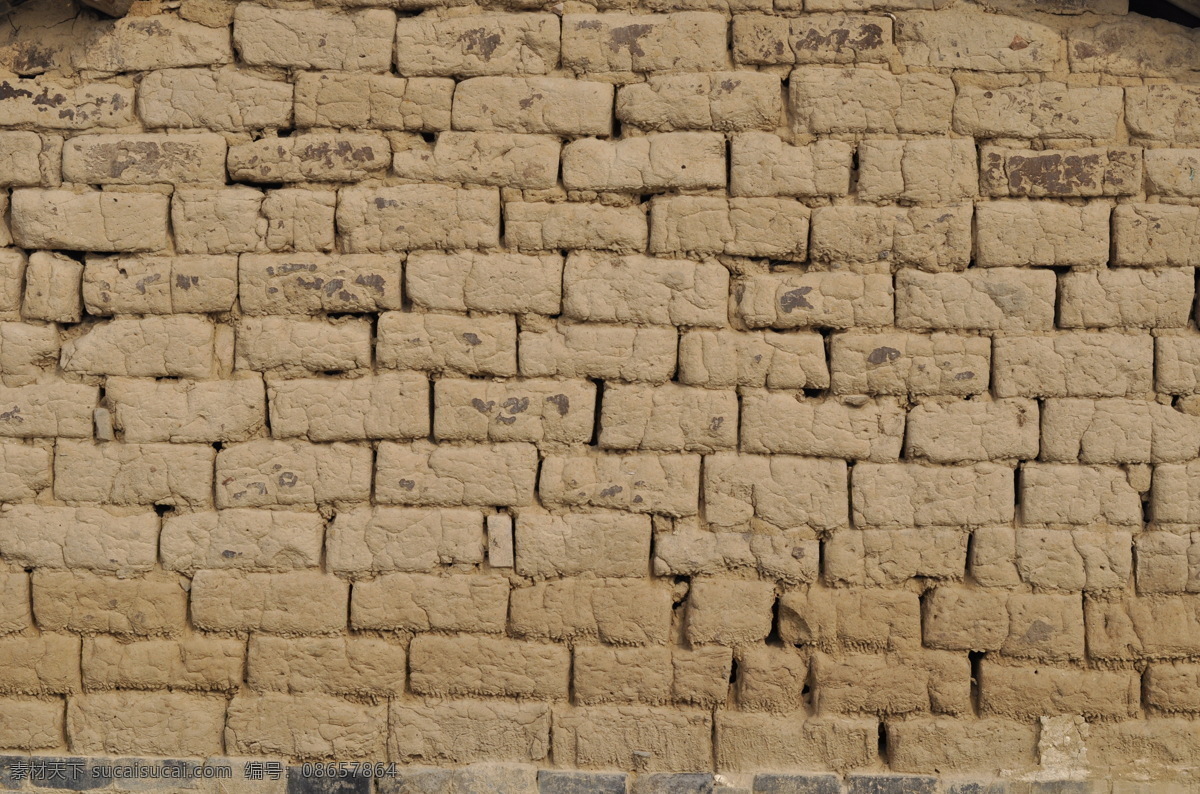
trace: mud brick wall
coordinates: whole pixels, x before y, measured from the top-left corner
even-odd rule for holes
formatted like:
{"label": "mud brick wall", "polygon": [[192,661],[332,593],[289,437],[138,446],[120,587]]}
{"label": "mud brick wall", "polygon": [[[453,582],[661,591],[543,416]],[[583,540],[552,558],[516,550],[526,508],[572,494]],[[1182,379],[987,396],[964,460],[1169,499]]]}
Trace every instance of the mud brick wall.
{"label": "mud brick wall", "polygon": [[332,0],[316,3],[142,0],[120,21],[51,0],[18,8],[0,36],[0,751],[59,754],[365,760],[440,766],[503,761],[560,769],[721,773],[729,782],[772,771],[1192,778],[1200,758],[1200,355],[1193,303],[1200,246],[1200,40],[1190,29],[1128,13],[1122,0],[657,0],[466,5],[454,0]]}

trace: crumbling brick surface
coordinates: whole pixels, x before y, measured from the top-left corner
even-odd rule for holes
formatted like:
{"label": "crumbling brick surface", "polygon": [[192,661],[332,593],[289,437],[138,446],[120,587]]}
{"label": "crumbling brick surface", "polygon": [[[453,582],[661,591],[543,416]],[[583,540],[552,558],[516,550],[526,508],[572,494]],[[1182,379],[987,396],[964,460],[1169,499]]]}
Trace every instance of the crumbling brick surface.
{"label": "crumbling brick surface", "polygon": [[[226,757],[297,765],[245,791],[452,794],[797,794],[801,792],[1185,792],[1200,788],[1200,358],[1196,295],[1200,250],[1200,39],[1189,28],[1128,13],[1127,0],[364,0],[138,0],[117,20],[63,3],[0,1],[0,192],[0,789],[36,790],[11,776],[12,757]],[[395,776],[321,787],[297,771],[314,760],[396,763]],[[204,781],[170,791],[242,791]]]}

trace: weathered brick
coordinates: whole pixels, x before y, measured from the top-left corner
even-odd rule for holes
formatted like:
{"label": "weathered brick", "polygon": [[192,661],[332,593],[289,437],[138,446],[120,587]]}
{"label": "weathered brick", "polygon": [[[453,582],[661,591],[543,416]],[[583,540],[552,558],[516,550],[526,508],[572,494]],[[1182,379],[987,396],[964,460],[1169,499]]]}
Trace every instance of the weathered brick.
{"label": "weathered brick", "polygon": [[111,443],[96,444],[88,441],[61,441],[57,444],[54,462],[56,497],[61,500],[121,505],[142,504],[175,505],[204,505],[211,504],[214,449],[206,445]]}
{"label": "weathered brick", "polygon": [[662,382],[668,380],[675,371],[679,334],[674,327],[637,327],[613,325],[564,323],[560,322],[544,330],[524,330],[519,333],[520,369],[522,376],[533,377],[600,378],[630,381]]}
{"label": "weathered brick", "polygon": [[902,201],[926,204],[938,204],[972,198],[978,193],[977,154],[973,141],[958,139],[900,140],[870,140],[862,142],[858,147],[859,169],[857,185],[859,197],[866,202]]}
{"label": "weathered brick", "polygon": [[1077,206],[1048,202],[1032,202],[999,200],[979,203],[976,208],[976,263],[981,266],[1037,265],[1058,266],[1103,266],[1108,260],[1110,206],[1100,203]]}
{"label": "weathered brick", "polygon": [[253,65],[287,67],[302,69],[337,69],[386,72],[391,62],[395,13],[385,9],[338,12],[321,9],[279,9],[254,5],[236,7],[233,23],[233,41],[243,62]]}
{"label": "weathered brick", "polygon": [[572,576],[588,573],[602,577],[638,577],[646,574],[646,560],[650,557],[651,521],[648,516],[613,512],[571,513],[560,516],[521,511],[516,521],[515,536],[516,546],[515,569],[520,575],[533,577]]}
{"label": "weathered brick", "polygon": [[1188,394],[1200,391],[1200,338],[1188,336],[1161,336],[1155,339],[1155,373],[1157,390],[1171,394]]}
{"label": "weathered brick", "polygon": [[241,319],[236,327],[235,368],[264,371],[279,369],[286,372],[301,371],[322,371],[327,372],[356,369],[371,363],[371,322],[360,318],[315,319],[270,316],[260,317],[249,316]]}
{"label": "weathered brick", "polygon": [[22,318],[62,323],[77,323],[82,319],[83,303],[81,292],[83,265],[67,256],[46,252],[35,252],[30,254],[25,272],[25,289],[21,309]]}
{"label": "weathered brick", "polygon": [[1193,712],[1200,711],[1200,701],[1197,697],[1197,684],[1200,671],[1195,664],[1176,662],[1172,663],[1151,665],[1147,668],[1145,697],[1148,704],[1168,712]]}
{"label": "weathered brick", "polygon": [[80,571],[39,569],[34,571],[32,589],[33,610],[39,627],[44,630],[141,636],[175,636],[184,630],[187,614],[187,595],[177,574],[153,572],[134,578],[109,577]]}
{"label": "weathered brick", "polygon": [[700,473],[700,456],[672,454],[658,455],[650,453],[596,454],[573,452],[560,454],[549,454],[543,459],[538,484],[540,500],[547,506],[588,507],[675,516],[696,515]]}
{"label": "weathered brick", "polygon": [[779,76],[751,71],[722,71],[718,72],[678,75],[651,75],[646,82],[627,85],[618,89],[616,99],[616,117],[622,124],[653,131],[698,130],[742,131],[759,129],[773,131],[780,123],[782,116],[782,91]]}
{"label": "weathered brick", "polygon": [[961,715],[970,711],[970,666],[961,655],[927,651],[919,656],[892,658],[881,655],[848,655],[837,658],[819,653],[815,655],[813,665],[817,694],[818,713],[823,715],[846,714],[876,714],[884,716],[927,713],[931,711]]}
{"label": "weathered brick", "polygon": [[987,390],[991,367],[991,343],[986,337],[969,337],[936,332],[931,334],[869,333],[851,331],[833,336],[830,354],[833,392],[837,394],[918,395],[966,395],[982,393]]}
{"label": "weathered brick", "polygon": [[176,640],[145,640],[127,643],[110,637],[99,636],[83,640],[82,669],[83,680],[90,692],[117,689],[151,690],[164,689],[211,691],[235,691],[241,686],[246,648],[242,640],[199,637]]}
{"label": "weathered brick", "polygon": [[30,568],[81,569],[124,574],[152,569],[156,561],[159,529],[159,519],[151,510],[126,510],[95,507],[64,507],[16,504],[7,506],[0,512],[10,530],[0,541],[0,553],[11,562]]}
{"label": "weathered brick", "polygon": [[1003,665],[985,658],[979,672],[980,706],[984,715],[996,715],[1022,720],[1061,714],[1078,714],[1093,718],[1129,718],[1136,714],[1139,704],[1140,679],[1135,671],[1117,670],[1113,671],[1066,669],[1046,667],[1015,667]]}
{"label": "weathered brick", "polygon": [[231,509],[166,516],[159,541],[159,555],[165,569],[192,572],[201,569],[233,569],[281,572],[304,568],[314,568],[319,565],[324,532],[324,520],[316,513]]}
{"label": "weathered brick", "polygon": [[1200,597],[1192,594],[1149,598],[1126,597],[1120,600],[1089,599],[1085,602],[1088,654],[1095,659],[1123,660],[1193,658],[1199,645],[1195,631],[1188,627],[1195,625],[1200,608]]}
{"label": "weathered brick", "polygon": [[225,732],[226,744],[230,753],[240,755],[275,755],[333,759],[350,757],[381,761],[385,756],[388,709],[385,703],[361,704],[321,694],[264,693],[260,695],[238,694],[229,703]]}
{"label": "weathered brick", "polygon": [[[792,146],[774,134],[749,132],[733,136],[731,149],[730,191],[733,196],[796,196],[845,195],[849,192],[852,149],[842,141],[822,140],[808,146]],[[860,193],[863,184],[860,175]]]}
{"label": "weathered brick", "polygon": [[109,377],[106,382],[106,402],[113,415],[115,427],[123,431],[122,441],[128,443],[167,442],[179,443],[243,441],[257,435],[266,423],[266,403],[261,375],[240,372],[235,378],[217,381],[132,379],[120,377]]}
{"label": "weathered brick", "polygon": [[966,466],[929,466],[912,463],[883,464],[857,463],[851,477],[851,496],[855,525],[862,527],[957,526],[979,526],[1012,521],[1014,513],[1014,474],[1012,469],[998,464],[982,463]]}
{"label": "weathered brick", "polygon": [[1071,271],[1060,276],[1059,314],[1058,325],[1063,328],[1139,327],[1146,328],[1186,326],[1191,312],[1195,288],[1191,274],[1182,270],[1152,271],[1125,269]]}
{"label": "weathered brick", "polygon": [[1148,334],[1130,335],[1113,332],[1066,331],[1050,336],[1000,336],[995,341],[994,360],[996,376],[994,391],[997,396],[1062,397],[1106,397],[1131,395],[1150,391],[1153,374],[1153,338]]}
{"label": "weathered brick", "polygon": [[1184,462],[1195,457],[1190,438],[1193,424],[1200,420],[1171,406],[1151,401],[1113,398],[1096,400],[1086,399],[1051,399],[1045,401],[1041,451],[1041,460],[1052,461],[1094,463],[1143,463]]}
{"label": "weathered brick", "polygon": [[407,296],[417,305],[434,310],[558,314],[561,303],[563,258],[555,253],[532,256],[507,253],[488,254],[471,252],[442,253],[416,252],[408,258],[405,269]]}
{"label": "weathered brick", "polygon": [[59,347],[60,340],[55,326],[10,322],[0,322],[0,370],[4,375],[4,382],[11,386],[29,385],[41,379],[55,368],[55,361],[60,358]]}
{"label": "weathered brick", "polygon": [[913,12],[902,15],[897,23],[896,40],[904,63],[909,66],[994,72],[1050,72],[1063,66],[1063,37],[1052,27],[1018,17],[944,9],[934,12]]}
{"label": "weathered brick", "polygon": [[231,63],[234,59],[228,29],[214,28],[167,14],[154,14],[149,16],[130,16],[97,25],[76,57],[74,65],[77,69],[116,73],[145,71],[192,66],[207,66]]}
{"label": "weathered brick", "polygon": [[811,588],[806,592],[801,590],[785,592],[779,602],[778,630],[784,641],[792,644],[811,646],[830,652],[840,648],[859,652],[909,650],[918,645],[920,634],[920,601],[914,593],[901,590],[863,589],[838,589],[826,590]]}
{"label": "weathered brick", "polygon": [[924,773],[932,769],[982,772],[1007,765],[1032,765],[1038,756],[1037,732],[1031,723],[997,718],[966,719],[940,716],[886,722],[890,766],[898,772]]}
{"label": "weathered brick", "polygon": [[970,567],[973,578],[983,586],[1012,587],[1025,583],[1046,590],[1088,591],[1124,590],[1132,573],[1132,541],[1129,532],[1106,526],[1098,529],[1018,529],[995,527],[976,530],[973,539],[973,553]]}
{"label": "weathered brick", "polygon": [[653,570],[659,576],[721,575],[733,570],[751,571],[768,578],[791,583],[809,583],[816,579],[818,572],[819,543],[811,530],[804,528],[771,534],[715,531],[693,528],[657,533],[654,539]]}
{"label": "weathered brick", "polygon": [[574,136],[596,135],[605,136],[612,133],[614,87],[605,83],[543,77],[475,77],[460,82],[454,88],[453,125],[456,130],[497,130],[509,132]]}
{"label": "weathered brick", "polygon": [[720,264],[649,258],[644,256],[608,256],[573,252],[567,259],[564,271],[563,315],[581,321],[649,323],[654,324],[723,326],[727,321],[728,271]]}
{"label": "weathered brick", "polygon": [[738,315],[751,328],[782,328],[813,327],[840,328],[889,325],[893,318],[892,280],[889,276],[846,273],[814,272],[799,275],[783,274],[756,275],[737,283],[734,294]]}
{"label": "weathered brick", "polygon": [[299,639],[254,635],[249,642],[247,681],[252,689],[263,691],[296,692],[322,692],[330,694],[393,695],[404,692],[406,654],[404,646],[373,637],[318,637]]}
{"label": "weathered brick", "polygon": [[501,696],[563,700],[568,694],[570,671],[570,650],[564,646],[515,641],[508,639],[477,637],[442,637],[423,635],[415,638],[410,647],[410,686],[415,694],[444,697],[448,695]]}
{"label": "weathered brick", "polygon": [[241,309],[247,314],[309,314],[370,312],[400,308],[400,266],[393,256],[369,254],[325,255],[319,254],[247,254],[238,259],[238,292]]}
{"label": "weathered brick", "polygon": [[[877,759],[879,720],[875,719],[816,717],[801,710],[777,715],[729,710],[718,710],[715,717],[716,728],[717,768],[727,772],[759,773],[764,769],[830,768],[840,771],[871,765]],[[756,783],[770,777],[758,773]]]}
{"label": "weathered brick", "polygon": [[77,86],[70,86],[39,77],[30,79],[0,79],[0,127],[29,125],[47,129],[80,130],[98,127],[121,127],[134,121],[134,88],[112,83],[87,83]]}
{"label": "weathered brick", "polygon": [[1114,138],[1122,111],[1123,93],[1119,86],[1076,87],[1054,82],[1041,82],[1018,86],[998,88],[963,86],[954,102],[953,113],[955,131],[981,138],[1076,138],[1106,140]]}
{"label": "weathered brick", "polygon": [[1147,194],[1175,197],[1195,198],[1200,195],[1200,191],[1193,183],[1195,171],[1200,164],[1200,149],[1147,149],[1144,154],[1147,189]]}
{"label": "weathered brick", "polygon": [[259,631],[289,635],[302,635],[335,632],[345,627],[350,586],[344,580],[315,571],[300,571],[276,573],[211,570],[198,570],[192,578],[190,602],[192,620],[196,627],[208,631]]}
{"label": "weathered brick", "polygon": [[572,680],[576,704],[583,705],[623,704],[660,704],[678,702],[711,705],[725,701],[732,655],[729,649],[713,646],[685,650],[654,647],[611,648],[604,646],[581,645],[575,648]]}
{"label": "weathered brick", "polygon": [[742,648],[737,651],[737,678],[734,688],[739,706],[744,710],[784,712],[803,709],[809,673],[809,653],[790,647],[775,647],[762,645]]}
{"label": "weathered brick", "polygon": [[736,393],[672,384],[657,385],[611,385],[605,390],[601,406],[599,447],[610,449],[643,449],[667,451],[712,452],[719,449],[731,449],[737,445],[739,405]]}
{"label": "weathered brick", "polygon": [[98,401],[98,387],[52,380],[35,384],[10,387],[0,386],[0,437],[21,438],[91,438],[93,431],[93,411]]}
{"label": "weathered brick", "polygon": [[432,145],[417,137],[396,145],[392,161],[392,172],[403,179],[423,181],[487,185],[535,190],[553,188],[557,183],[561,145],[557,137],[542,135],[526,135],[503,132],[476,132],[442,131]]}
{"label": "weathered brick", "polygon": [[236,131],[288,126],[292,118],[292,85],[282,81],[265,79],[231,70],[181,69],[169,69],[148,73],[138,87],[138,114],[148,128],[200,128],[225,131]]}
{"label": "weathered brick", "polygon": [[562,23],[562,65],[578,75],[613,73],[672,71],[715,71],[727,66],[726,47],[728,24],[723,14],[686,11],[672,14],[565,14]]}
{"label": "weathered brick", "polygon": [[801,260],[806,256],[808,232],[809,209],[801,203],[788,199],[766,198],[724,198],[682,196],[678,197],[657,197],[651,201],[650,248],[651,253],[685,252],[699,254],[719,254]]}
{"label": "weathered brick", "polygon": [[330,378],[274,380],[268,389],[272,435],[276,438],[305,438],[311,441],[348,441],[366,439],[406,439],[426,437],[430,430],[429,401],[430,384],[423,374],[411,372],[384,372],[351,380]]}
{"label": "weathered brick", "polygon": [[228,169],[230,178],[248,182],[285,183],[315,181],[357,181],[388,168],[391,160],[391,149],[387,138],[377,134],[310,132],[285,138],[265,137],[253,142],[235,144],[229,148]]}
{"label": "weathered brick", "polygon": [[786,456],[745,455],[733,453],[718,453],[706,457],[703,475],[705,520],[716,527],[746,531],[772,531],[808,527],[820,531],[847,526],[847,469],[844,461]]}
{"label": "weathered brick", "polygon": [[182,253],[203,254],[218,254],[260,251],[264,249],[269,222],[262,212],[264,197],[262,191],[240,186],[213,188],[181,187],[173,192],[171,200],[171,223],[177,250]]}
{"label": "weathered brick", "polygon": [[[1068,29],[1068,52],[1072,72],[1135,76],[1167,76],[1186,72],[1194,62],[1198,52],[1194,38],[1176,25],[1160,19],[1139,16],[1120,20],[1104,19],[1097,24],[1081,24]],[[1144,50],[1136,55],[1129,54],[1121,42],[1134,34],[1144,45]]]}
{"label": "weathered brick", "polygon": [[[544,762],[548,756],[550,741],[551,711],[550,705],[537,702],[457,699],[406,700],[395,699],[390,703],[388,755],[405,763],[444,764],[459,765],[475,761]],[[468,791],[496,782],[495,767],[481,767],[477,778],[468,766],[461,773]],[[427,775],[434,786],[445,784],[440,772],[412,772],[413,776]]]}
{"label": "weathered brick", "polygon": [[168,197],[162,194],[125,192],[22,188],[13,191],[10,208],[12,235],[19,246],[30,249],[57,249],[114,252],[163,250],[168,246]]}
{"label": "weathered brick", "polygon": [[224,696],[165,692],[98,692],[69,698],[66,717],[66,730],[74,752],[92,755],[115,755],[208,756],[219,755],[223,748],[222,736],[225,724],[226,702]]}
{"label": "weathered brick", "polygon": [[[897,76],[880,69],[864,68],[854,69],[814,66],[802,66],[793,70],[789,82],[790,106],[796,109],[791,123],[797,133],[829,134],[834,133],[944,133],[948,128],[955,92],[949,77],[927,73],[911,73]],[[856,96],[856,102],[845,103],[846,96]]]}
{"label": "weathered brick", "polygon": [[967,565],[967,534],[956,528],[913,528],[884,530],[862,529],[843,530],[832,533],[824,543],[824,582],[837,586],[868,586],[891,587],[919,578],[923,580],[951,580],[960,578]]}
{"label": "weathered brick", "polygon": [[663,192],[675,189],[721,188],[726,184],[726,144],[723,135],[711,132],[665,132],[612,141],[586,137],[569,143],[562,149],[562,183],[569,190],[630,191],[642,193]]}
{"label": "weathered brick", "polygon": [[400,75],[408,77],[422,75],[466,77],[513,74],[545,74],[557,67],[560,50],[560,21],[554,15],[541,13],[510,14],[493,13],[441,18],[425,15],[400,19],[396,28],[395,63]]}
{"label": "weathered brick", "polygon": [[504,205],[505,233],[505,245],[524,251],[541,251],[563,249],[596,249],[623,252],[642,252],[646,250],[649,238],[645,208],[638,205],[620,207],[578,202],[509,202]]}
{"label": "weathered brick", "polygon": [[80,662],[80,642],[78,637],[45,633],[37,637],[17,637],[0,640],[0,689],[6,694],[41,695],[61,693],[75,693],[81,691]]}
{"label": "weathered brick", "polygon": [[61,698],[5,697],[0,695],[0,710],[6,717],[0,728],[0,746],[16,750],[30,750],[58,748],[63,744],[64,728],[64,706]]}
{"label": "weathered brick", "polygon": [[681,335],[679,345],[679,383],[710,388],[731,388],[737,386],[777,388],[782,389],[828,388],[829,380],[822,337],[816,333],[741,332],[728,330],[690,330]]}
{"label": "weathered brick", "polygon": [[[587,706],[555,710],[552,735],[554,757],[561,763],[577,768],[626,769],[637,768],[644,771],[708,770],[712,763],[712,712],[706,709],[677,709],[647,706]],[[595,730],[595,725],[605,725],[604,731]],[[634,755],[634,747],[647,755]]]}
{"label": "weathered brick", "polygon": [[443,564],[477,564],[483,562],[483,514],[476,510],[465,509],[386,507],[362,508],[339,512],[328,531],[326,539],[328,567],[335,572],[382,571],[425,571]]}
{"label": "weathered brick", "polygon": [[894,266],[912,266],[931,271],[958,270],[966,268],[971,259],[972,239],[972,207],[969,203],[948,206],[902,208],[892,207],[844,206],[818,207],[812,216],[811,258],[814,262],[849,269],[856,272],[889,274]]}
{"label": "weathered brick", "polygon": [[1139,492],[1129,483],[1126,473],[1118,468],[1094,466],[1077,466],[1062,464],[1027,464],[1022,468],[1021,487],[1021,504],[1022,522],[1032,524],[1093,524],[1140,525],[1142,521],[1142,507]]}
{"label": "weathered brick", "polygon": [[257,440],[226,446],[216,456],[216,503],[218,508],[302,505],[364,501],[369,498],[373,456],[370,447],[343,443],[315,444],[298,441]]}
{"label": "weathered brick", "polygon": [[901,327],[937,330],[997,330],[1002,331],[1051,330],[1054,326],[1056,284],[1053,272],[1013,268],[970,269],[962,273],[929,274],[915,269],[900,270],[896,276],[896,303],[897,325]]}
{"label": "weathered brick", "polygon": [[49,447],[22,444],[19,440],[0,443],[0,499],[6,502],[11,502],[32,500],[43,491],[49,489],[53,478],[51,469],[53,453]]}
{"label": "weathered brick", "polygon": [[387,312],[380,316],[377,327],[376,361],[381,367],[497,375],[515,375],[517,370],[516,320],[510,315],[465,316],[433,313]]}
{"label": "weathered brick", "polygon": [[1036,458],[1039,452],[1039,406],[1035,400],[1016,398],[966,401],[936,398],[921,401],[908,411],[905,444],[906,456],[923,459],[936,463],[955,463],[996,460],[1026,460]]}
{"label": "weathered brick", "polygon": [[357,629],[393,629],[415,631],[447,631],[498,634],[505,630],[509,606],[509,582],[500,576],[475,574],[452,574],[445,576],[403,573],[387,573],[372,580],[355,584],[351,605],[351,626]]}
{"label": "weathered brick", "polygon": [[1131,134],[1138,137],[1184,144],[1200,143],[1200,119],[1196,115],[1194,108],[1200,96],[1200,92],[1194,86],[1170,84],[1132,85],[1124,88],[1125,121]]}
{"label": "weathered brick", "polygon": [[[741,450],[745,452],[775,454],[779,453],[883,462],[897,461],[904,438],[904,410],[894,399],[875,399],[855,405],[834,399],[805,399],[795,393],[760,390],[743,390],[741,394]],[[609,392],[605,392],[606,407]]]}
{"label": "weathered brick", "polygon": [[1200,506],[1195,499],[1200,490],[1200,485],[1195,482],[1196,473],[1200,470],[1200,462],[1193,461],[1185,464],[1164,464],[1156,467],[1151,491],[1151,510],[1155,522],[1161,524],[1192,524],[1200,513]]}
{"label": "weathered brick", "polygon": [[701,578],[692,582],[688,593],[686,619],[687,640],[693,645],[712,643],[727,645],[755,642],[765,639],[772,629],[774,608],[776,597],[774,586],[772,582]]}
{"label": "weathered brick", "polygon": [[328,251],[334,249],[336,194],[333,190],[323,191],[307,189],[285,188],[267,192],[261,211],[268,221],[266,247],[273,251]]}
{"label": "weathered brick", "polygon": [[82,299],[88,314],[99,316],[130,314],[214,313],[231,311],[238,294],[238,259],[233,256],[182,255],[178,256],[140,256],[88,257],[83,271],[82,284]]}
{"label": "weathered brick", "polygon": [[891,18],[884,16],[864,16],[844,14],[806,14],[798,18],[790,19],[767,15],[744,14],[734,17],[732,32],[733,57],[739,63],[771,65],[780,64],[851,64],[886,61],[892,48],[893,27]]}
{"label": "weathered brick", "polygon": [[[0,248],[0,310],[7,319],[18,320],[23,294],[25,269],[28,261],[25,252],[18,249]],[[0,205],[0,209],[6,209],[7,196]],[[11,240],[0,239],[0,243],[11,243]]]}
{"label": "weathered brick", "polygon": [[[46,145],[41,136],[34,132],[22,131],[0,132],[0,186],[36,186],[44,184],[52,184],[59,170],[56,163],[52,168],[48,162],[43,166],[44,149]],[[0,100],[0,107],[3,107],[3,100]]]}
{"label": "weathered brick", "polygon": [[382,504],[445,506],[473,505],[518,506],[531,504],[538,465],[537,449],[532,445],[523,443],[484,444],[458,447],[437,446],[425,440],[409,444],[383,443],[378,449],[376,465],[375,500]]}
{"label": "weathered brick", "polygon": [[1157,204],[1121,204],[1115,208],[1112,216],[1114,245],[1112,264],[1142,266],[1194,266],[1200,262],[1196,253],[1200,234],[1200,208],[1183,205]]}
{"label": "weathered brick", "polygon": [[1126,147],[1036,151],[986,146],[982,150],[980,171],[981,191],[990,196],[1053,197],[1130,195],[1140,191],[1142,180],[1142,155],[1140,149]]}
{"label": "weathered brick", "polygon": [[374,252],[396,250],[440,248],[495,248],[499,243],[500,207],[498,191],[490,188],[457,188],[441,185],[407,185],[385,188],[347,188],[340,191],[337,213],[337,224],[346,252]]}
{"label": "weathered brick", "polygon": [[82,184],[170,184],[196,182],[224,182],[226,147],[223,137],[215,134],[199,133],[195,134],[151,135],[81,135],[69,139],[63,149],[63,175],[65,180]]}
{"label": "weathered brick", "polygon": [[295,124],[301,128],[324,127],[347,127],[396,130],[436,131],[450,128],[452,103],[455,87],[452,80],[444,78],[398,78],[393,76],[358,72],[302,72],[297,75],[295,86]]}
{"label": "weathered brick", "polygon": [[33,625],[30,596],[31,592],[29,575],[23,571],[19,572],[0,571],[0,635],[21,631]]}
{"label": "weathered brick", "polygon": [[[1118,775],[1119,771],[1140,763],[1155,770],[1154,774],[1166,777],[1169,769],[1185,765],[1195,752],[1200,739],[1193,718],[1171,718],[1164,715],[1150,718],[1108,723],[1098,722],[1094,731],[1090,733],[1088,746],[1099,759],[1097,765],[1111,775]],[[1131,783],[1129,791],[1137,792]],[[1151,782],[1151,787],[1159,784]]]}
{"label": "weathered brick", "polygon": [[491,442],[517,441],[577,444],[587,443],[592,437],[597,388],[591,382],[542,379],[510,380],[502,383],[469,379],[444,378],[437,381],[434,393],[434,434],[439,440]]}

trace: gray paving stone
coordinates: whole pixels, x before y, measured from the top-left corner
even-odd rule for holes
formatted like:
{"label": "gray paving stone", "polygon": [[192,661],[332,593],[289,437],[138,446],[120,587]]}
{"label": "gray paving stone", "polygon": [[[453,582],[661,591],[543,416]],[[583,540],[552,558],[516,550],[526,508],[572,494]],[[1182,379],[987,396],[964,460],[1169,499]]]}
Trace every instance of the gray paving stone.
{"label": "gray paving stone", "polygon": [[544,770],[538,772],[539,794],[626,794],[627,788],[628,776],[621,773],[593,773],[570,771]]}

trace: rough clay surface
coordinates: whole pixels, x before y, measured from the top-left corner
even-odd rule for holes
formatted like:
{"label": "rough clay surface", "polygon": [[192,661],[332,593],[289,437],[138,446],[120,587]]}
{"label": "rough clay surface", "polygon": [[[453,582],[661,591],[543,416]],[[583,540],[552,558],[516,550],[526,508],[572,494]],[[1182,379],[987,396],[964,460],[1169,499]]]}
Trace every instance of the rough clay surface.
{"label": "rough clay surface", "polygon": [[[1126,0],[334,0],[138,0],[117,20],[64,0],[1,3],[0,104],[0,755],[238,757],[245,760],[396,762],[407,776],[377,781],[263,780],[245,792],[489,794],[797,794],[801,792],[1185,792],[1200,788],[1200,341],[1195,312],[1200,260],[1200,42],[1194,30],[1128,13]],[[0,758],[0,790],[22,785]],[[178,790],[234,791],[200,780]]]}

